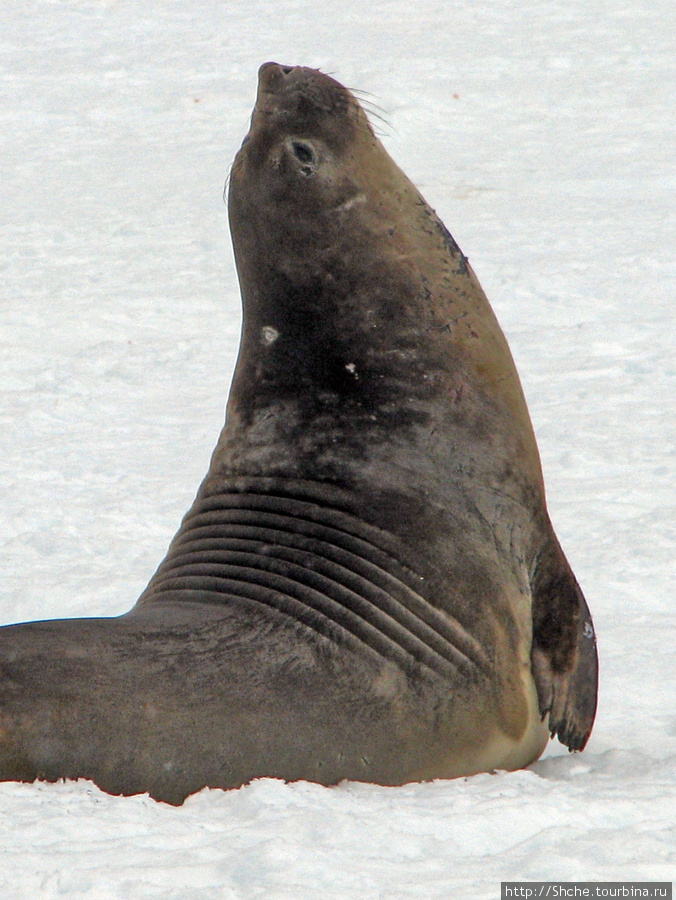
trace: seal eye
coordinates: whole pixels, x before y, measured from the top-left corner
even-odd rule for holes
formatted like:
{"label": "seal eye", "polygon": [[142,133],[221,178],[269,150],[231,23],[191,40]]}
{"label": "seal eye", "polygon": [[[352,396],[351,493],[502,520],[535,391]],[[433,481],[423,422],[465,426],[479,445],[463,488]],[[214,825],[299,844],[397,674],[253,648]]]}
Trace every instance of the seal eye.
{"label": "seal eye", "polygon": [[299,170],[302,175],[307,177],[312,176],[315,172],[317,161],[316,155],[312,145],[303,141],[293,140],[289,144],[290,149],[296,159],[301,165]]}
{"label": "seal eye", "polygon": [[303,142],[295,141],[291,143],[294,154],[299,161],[305,164],[314,162],[315,160],[314,152],[310,146]]}

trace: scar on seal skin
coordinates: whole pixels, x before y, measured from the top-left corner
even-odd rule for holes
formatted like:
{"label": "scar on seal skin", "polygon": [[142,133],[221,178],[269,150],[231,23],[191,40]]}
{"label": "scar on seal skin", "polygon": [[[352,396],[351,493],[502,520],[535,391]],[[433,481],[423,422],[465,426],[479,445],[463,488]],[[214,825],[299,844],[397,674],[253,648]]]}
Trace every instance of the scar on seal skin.
{"label": "scar on seal skin", "polygon": [[312,69],[267,63],[260,68],[258,94],[250,129],[231,169],[229,215],[244,312],[241,345],[223,428],[208,473],[163,562],[132,610],[121,617],[34,622],[0,628],[0,779],[88,778],[115,795],[142,792],[176,805],[202,787],[234,788],[262,775],[332,784],[346,778],[388,785],[526,766],[539,756],[551,733],[573,750],[584,747],[594,722],[597,687],[596,645],[588,607],[549,522],[537,446],[509,347],[468,261],[438,217],[381,146],[356,98],[334,79]]}

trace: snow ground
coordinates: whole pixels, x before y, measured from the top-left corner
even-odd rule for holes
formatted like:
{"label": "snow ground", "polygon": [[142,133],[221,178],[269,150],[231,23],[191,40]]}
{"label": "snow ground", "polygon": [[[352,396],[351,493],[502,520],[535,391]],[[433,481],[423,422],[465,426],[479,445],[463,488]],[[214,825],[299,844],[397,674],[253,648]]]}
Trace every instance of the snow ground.
{"label": "snow ground", "polygon": [[267,59],[318,66],[367,93],[384,114],[383,141],[440,214],[472,262],[511,342],[538,434],[552,517],[594,614],[601,658],[601,695],[596,729],[585,753],[571,757],[554,744],[530,771],[390,789],[351,784],[332,789],[264,780],[230,793],[204,791],[176,810],[146,798],[110,798],[88,784],[0,785],[0,897],[5,898],[347,898],[497,898],[500,880],[672,880],[676,861],[676,613],[673,606],[676,504],[676,288],[675,5],[672,0],[492,0],[383,0],[318,4],[309,0],[247,1],[26,0],[0,3],[0,272],[0,545],[0,622],[125,612],[154,570],[198,487],[220,428],[239,332],[239,299],[221,193],[230,162],[247,128],[259,64]]}

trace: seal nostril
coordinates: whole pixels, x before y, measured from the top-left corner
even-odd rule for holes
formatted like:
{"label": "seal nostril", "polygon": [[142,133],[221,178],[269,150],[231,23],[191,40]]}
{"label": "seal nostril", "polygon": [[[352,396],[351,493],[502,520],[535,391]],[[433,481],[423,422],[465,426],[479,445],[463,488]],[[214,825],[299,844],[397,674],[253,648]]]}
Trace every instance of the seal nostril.
{"label": "seal nostril", "polygon": [[282,70],[283,74],[287,75],[293,71],[293,67],[285,66],[280,66],[281,70]]}

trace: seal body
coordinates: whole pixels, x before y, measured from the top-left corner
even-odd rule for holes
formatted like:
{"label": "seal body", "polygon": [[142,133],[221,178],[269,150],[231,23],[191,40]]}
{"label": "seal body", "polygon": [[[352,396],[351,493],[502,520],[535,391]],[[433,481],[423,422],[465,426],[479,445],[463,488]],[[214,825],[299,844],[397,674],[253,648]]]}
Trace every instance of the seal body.
{"label": "seal body", "polygon": [[592,618],[548,519],[538,453],[522,390],[507,344],[475,275],[448,231],[377,140],[359,103],[341,84],[313,69],[262,65],[251,127],[230,173],[229,216],[244,309],[242,340],[224,427],[204,482],[155,576],[130,613],[118,618],[31,623],[0,629],[0,778],[87,777],[114,794],[142,792],[176,804],[203,786],[230,788],[263,775],[333,784],[344,778],[387,784],[521,767],[539,757],[551,732],[574,750],[585,746],[596,708],[597,663]]}

